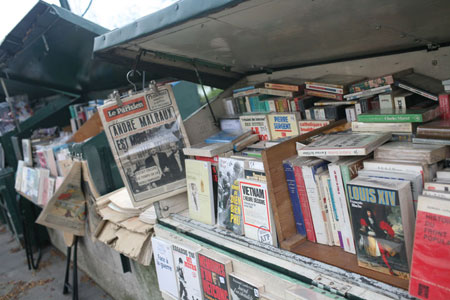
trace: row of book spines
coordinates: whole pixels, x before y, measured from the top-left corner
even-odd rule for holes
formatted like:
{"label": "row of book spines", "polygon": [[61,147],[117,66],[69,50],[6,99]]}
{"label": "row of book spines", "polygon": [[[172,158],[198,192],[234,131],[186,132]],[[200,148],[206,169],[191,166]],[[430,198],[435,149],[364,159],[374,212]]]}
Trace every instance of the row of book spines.
{"label": "row of book spines", "polygon": [[232,115],[242,114],[247,113],[282,112],[291,112],[298,111],[295,100],[286,98],[277,99],[269,100],[261,100],[257,97],[240,97],[231,99],[232,98],[225,99],[225,107],[227,114]]}

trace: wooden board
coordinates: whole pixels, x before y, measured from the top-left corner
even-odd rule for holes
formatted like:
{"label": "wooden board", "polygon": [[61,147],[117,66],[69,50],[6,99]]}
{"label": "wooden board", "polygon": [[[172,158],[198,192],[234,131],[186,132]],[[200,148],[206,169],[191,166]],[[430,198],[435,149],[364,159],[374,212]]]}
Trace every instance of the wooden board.
{"label": "wooden board", "polygon": [[69,142],[73,142],[78,143],[84,141],[89,138],[95,136],[100,133],[103,129],[103,127],[98,112],[96,112],[91,118],[82,125],[72,137],[69,141]]}
{"label": "wooden board", "polygon": [[291,251],[300,244],[305,241],[306,238],[297,233],[293,211],[282,162],[286,159],[297,154],[296,147],[296,142],[300,142],[320,133],[325,132],[330,129],[346,124],[345,119],[326,126],[288,140],[284,142],[264,150],[262,154],[271,204],[275,222],[278,238],[281,248]]}
{"label": "wooden board", "polygon": [[409,281],[395,276],[391,276],[383,273],[364,268],[358,266],[356,255],[349,253],[338,247],[334,246],[330,246],[313,243],[309,241],[305,241],[305,242],[292,249],[291,251],[297,254],[311,258],[343,269],[352,272],[360,274],[403,289],[408,290]]}

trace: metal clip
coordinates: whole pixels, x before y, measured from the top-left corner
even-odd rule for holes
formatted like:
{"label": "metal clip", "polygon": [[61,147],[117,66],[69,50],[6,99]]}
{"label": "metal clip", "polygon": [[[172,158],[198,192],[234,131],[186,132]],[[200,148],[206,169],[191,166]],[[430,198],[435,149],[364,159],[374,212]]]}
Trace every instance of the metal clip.
{"label": "metal clip", "polygon": [[160,93],[157,85],[156,84],[155,80],[151,80],[149,84],[149,89],[151,92],[157,94],[155,95],[159,95],[159,93]]}
{"label": "metal clip", "polygon": [[123,104],[119,94],[118,90],[114,90],[110,95],[109,97],[110,99],[115,101],[118,106],[122,106]]}

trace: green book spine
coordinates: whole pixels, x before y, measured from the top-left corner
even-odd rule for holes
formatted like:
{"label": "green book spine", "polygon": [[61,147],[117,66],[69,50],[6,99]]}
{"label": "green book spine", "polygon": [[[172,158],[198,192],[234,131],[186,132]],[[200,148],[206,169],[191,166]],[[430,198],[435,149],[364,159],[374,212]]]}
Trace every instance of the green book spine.
{"label": "green book spine", "polygon": [[344,165],[341,165],[340,167],[341,171],[341,174],[345,191],[345,194],[348,199],[347,190],[347,183],[351,180],[348,166]]}
{"label": "green book spine", "polygon": [[70,105],[69,107],[69,111],[72,119],[73,118],[76,119],[77,117],[76,112],[75,114],[75,110],[73,106],[74,105]]}
{"label": "green book spine", "polygon": [[387,114],[372,114],[374,115],[366,114],[360,114],[357,118],[359,122],[364,122],[383,123],[396,122],[400,123],[413,122],[423,122],[423,118],[422,114],[391,114],[393,115]]}

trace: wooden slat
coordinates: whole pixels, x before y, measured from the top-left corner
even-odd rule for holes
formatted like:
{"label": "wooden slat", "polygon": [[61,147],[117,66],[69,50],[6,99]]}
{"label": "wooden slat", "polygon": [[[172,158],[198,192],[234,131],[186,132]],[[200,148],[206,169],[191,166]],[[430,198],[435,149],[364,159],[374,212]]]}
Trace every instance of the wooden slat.
{"label": "wooden slat", "polygon": [[[345,119],[293,138],[267,149],[262,152],[262,158],[264,165],[269,193],[278,239],[282,248],[288,250],[290,250],[282,247],[287,245],[291,248],[297,246],[292,241],[298,233],[297,232],[287,185],[282,164],[283,160],[288,158],[297,154],[296,147],[296,142],[300,142],[318,134],[325,132],[330,129],[340,126],[346,123]],[[302,243],[299,239],[297,245]],[[290,240],[291,242],[287,243],[286,240]]]}

